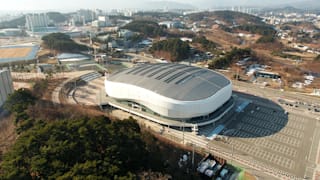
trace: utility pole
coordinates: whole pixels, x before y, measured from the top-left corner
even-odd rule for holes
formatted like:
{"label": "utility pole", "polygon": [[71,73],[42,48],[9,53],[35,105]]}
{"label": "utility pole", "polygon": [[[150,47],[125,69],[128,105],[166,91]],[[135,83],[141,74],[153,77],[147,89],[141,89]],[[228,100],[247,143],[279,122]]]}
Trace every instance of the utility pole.
{"label": "utility pole", "polygon": [[183,146],[184,144],[184,136],[185,124],[185,120],[183,120]]}
{"label": "utility pole", "polygon": [[192,168],[194,168],[194,154],[195,148],[194,147],[194,143],[192,143],[193,150],[192,153]]}
{"label": "utility pole", "polygon": [[237,67],[236,79],[238,82],[239,78],[239,67]]}
{"label": "utility pole", "polygon": [[99,94],[99,98],[98,96],[99,101],[99,105],[101,110],[103,110],[102,104],[101,101],[102,89],[100,87]]}
{"label": "utility pole", "polygon": [[234,154],[234,145],[235,144],[231,143],[232,147],[232,155],[231,164],[233,164]]}

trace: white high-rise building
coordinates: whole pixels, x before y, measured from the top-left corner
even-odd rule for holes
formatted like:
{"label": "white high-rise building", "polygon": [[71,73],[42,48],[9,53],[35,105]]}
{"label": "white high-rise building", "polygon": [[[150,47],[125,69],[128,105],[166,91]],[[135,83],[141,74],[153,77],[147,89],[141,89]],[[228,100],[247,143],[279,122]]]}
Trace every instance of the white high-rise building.
{"label": "white high-rise building", "polygon": [[39,14],[32,14],[26,15],[26,26],[27,30],[34,32],[39,32],[46,31],[47,28],[49,23],[49,18],[46,13],[43,13]]}
{"label": "white high-rise building", "polygon": [[92,21],[92,26],[97,27],[104,27],[109,26],[111,25],[111,21],[110,21],[108,16],[98,16],[98,20]]}
{"label": "white high-rise building", "polygon": [[13,90],[13,85],[11,76],[10,71],[6,70],[0,70],[0,107],[3,106],[4,102],[6,101],[9,94],[13,93],[14,89]]}

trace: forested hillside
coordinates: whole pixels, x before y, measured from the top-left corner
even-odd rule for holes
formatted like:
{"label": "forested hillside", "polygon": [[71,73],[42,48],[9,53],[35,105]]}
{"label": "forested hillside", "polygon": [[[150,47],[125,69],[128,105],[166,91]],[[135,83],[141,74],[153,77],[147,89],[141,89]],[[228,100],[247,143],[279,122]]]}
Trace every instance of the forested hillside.
{"label": "forested hillside", "polygon": [[11,112],[18,136],[16,141],[9,151],[4,154],[0,153],[0,179],[106,179],[141,179],[141,177],[155,179],[161,177],[165,179],[173,178],[194,179],[198,178],[196,173],[192,172],[187,175],[183,169],[177,169],[177,163],[183,150],[177,148],[159,141],[154,135],[141,128],[133,118],[123,120],[111,119],[103,115],[104,113],[89,107],[82,108],[78,106],[62,105],[55,105],[50,102],[45,100],[48,92],[54,90],[51,86],[54,82],[49,79],[36,81],[32,90],[24,89],[20,89],[16,91],[10,96],[5,104],[5,108]]}
{"label": "forested hillside", "polygon": [[154,37],[161,36],[165,35],[165,29],[161,26],[158,25],[158,23],[151,21],[139,20],[135,20],[137,21],[133,21],[123,27],[123,29],[126,29],[131,30],[131,31],[140,33],[147,37]]}
{"label": "forested hillside", "polygon": [[154,43],[150,49],[151,52],[156,56],[161,56],[164,58],[166,58],[174,62],[175,61],[179,61],[188,58],[189,54],[190,48],[189,44],[186,42],[184,42],[177,38],[173,38],[171,39],[165,40]]}
{"label": "forested hillside", "polygon": [[55,50],[61,52],[75,52],[79,51],[88,50],[88,47],[86,46],[75,43],[69,36],[63,33],[53,33],[42,37],[42,39],[44,43],[45,46],[51,50]]}

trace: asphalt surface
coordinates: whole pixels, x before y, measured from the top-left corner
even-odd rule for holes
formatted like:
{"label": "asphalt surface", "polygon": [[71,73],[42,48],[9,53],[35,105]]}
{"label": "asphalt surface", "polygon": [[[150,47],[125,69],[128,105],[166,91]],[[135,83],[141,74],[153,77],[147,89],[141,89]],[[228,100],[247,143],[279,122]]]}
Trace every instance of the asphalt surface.
{"label": "asphalt surface", "polygon": [[[268,179],[272,178],[285,179],[298,179],[307,178],[312,179],[316,171],[319,167],[317,163],[320,134],[320,124],[317,118],[320,115],[315,112],[311,112],[306,108],[309,104],[316,105],[320,104],[320,100],[304,94],[290,93],[266,88],[262,88],[252,84],[236,83],[234,85],[235,94],[239,103],[246,100],[252,102],[241,113],[233,112],[227,115],[219,122],[213,125],[200,129],[199,136],[189,132],[183,132],[156,124],[138,117],[139,121],[165,137],[178,143],[182,143],[188,145],[192,144],[208,152],[211,152],[245,168],[261,179]],[[76,94],[75,99],[80,97],[83,104],[87,102],[92,103],[94,98],[95,94],[99,94],[103,86],[102,79],[98,79],[90,83],[85,87],[81,87]],[[216,140],[210,141],[204,136],[211,132],[220,122],[226,126],[222,140]],[[279,99],[286,99],[293,100],[307,105],[301,105],[297,107],[279,103]],[[119,110],[114,110],[110,112],[116,117],[127,116],[133,116]],[[92,97],[87,99],[86,95]]]}
{"label": "asphalt surface", "polygon": [[224,141],[213,141],[212,144],[225,148],[228,150],[233,149],[235,155],[241,155],[253,162],[256,161],[262,166],[271,168],[275,171],[279,170],[284,172],[287,176],[293,176],[301,178],[306,177],[312,177],[313,175],[312,167],[314,167],[316,154],[319,141],[319,133],[317,132],[319,125],[316,120],[302,115],[293,113],[285,114],[285,109],[282,110],[278,107],[274,108],[272,104],[269,105],[265,104],[264,106],[255,104],[255,97],[252,98],[253,102],[242,112],[234,114],[229,121],[225,132],[224,136],[229,137]]}

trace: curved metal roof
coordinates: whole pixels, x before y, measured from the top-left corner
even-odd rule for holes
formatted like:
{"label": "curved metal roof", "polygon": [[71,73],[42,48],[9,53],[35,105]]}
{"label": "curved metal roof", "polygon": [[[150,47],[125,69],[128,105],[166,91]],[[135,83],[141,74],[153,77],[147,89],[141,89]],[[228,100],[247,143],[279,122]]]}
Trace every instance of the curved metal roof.
{"label": "curved metal roof", "polygon": [[112,74],[108,77],[108,81],[124,83],[133,85],[141,87],[170,98],[183,101],[193,101],[207,98],[213,95],[217,92],[231,83],[227,78],[220,74],[216,72],[210,70],[197,67],[180,64],[158,63],[160,64],[146,64],[142,65],[116,72]]}

